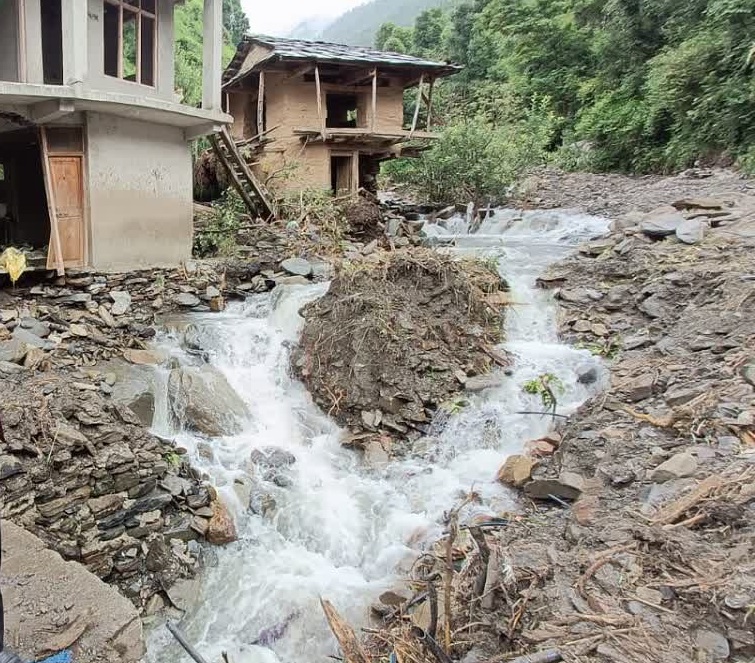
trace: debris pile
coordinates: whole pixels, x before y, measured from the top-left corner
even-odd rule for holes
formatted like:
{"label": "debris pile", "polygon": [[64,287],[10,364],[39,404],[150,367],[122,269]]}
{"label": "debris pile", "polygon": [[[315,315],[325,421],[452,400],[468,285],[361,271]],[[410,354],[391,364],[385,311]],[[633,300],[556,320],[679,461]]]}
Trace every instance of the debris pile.
{"label": "debris pile", "polygon": [[[690,663],[752,660],[755,655],[752,621],[755,602],[755,511],[755,339],[749,314],[755,300],[752,254],[755,249],[755,199],[737,195],[736,201],[684,199],[663,212],[707,219],[702,237],[689,244],[674,231],[660,238],[647,231],[648,212],[618,219],[610,236],[583,246],[580,252],[542,277],[541,286],[553,289],[562,306],[561,332],[568,340],[599,355],[612,365],[611,390],[590,402],[546,438],[526,443],[523,453],[506,459],[497,479],[522,493],[521,510],[484,523],[465,516],[463,503],[448,513],[445,536],[415,562],[406,586],[385,594],[373,610],[381,619],[363,638],[358,654],[345,659],[365,663],[391,658],[424,663],[526,661]],[[473,504],[473,492],[463,502]]]}
{"label": "debris pile", "polygon": [[501,304],[505,301],[504,285],[494,266],[471,260],[457,260],[423,248],[390,252],[381,251],[359,261],[341,263],[327,295],[301,310],[307,322],[292,360],[294,368],[321,408],[356,433],[376,434],[389,440],[395,436],[411,437],[426,434],[434,412],[464,388],[467,379],[488,372],[493,364],[507,366],[507,359],[494,349],[502,334]]}

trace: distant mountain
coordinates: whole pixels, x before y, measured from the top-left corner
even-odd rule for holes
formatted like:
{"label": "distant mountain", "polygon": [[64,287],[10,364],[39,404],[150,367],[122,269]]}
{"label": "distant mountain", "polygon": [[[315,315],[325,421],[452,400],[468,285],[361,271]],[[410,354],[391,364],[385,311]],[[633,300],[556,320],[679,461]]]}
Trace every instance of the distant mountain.
{"label": "distant mountain", "polygon": [[323,29],[319,38],[326,41],[356,46],[373,46],[376,33],[379,27],[384,23],[389,22],[405,27],[413,26],[416,17],[424,10],[451,4],[448,0],[372,0],[346,12]]}
{"label": "distant mountain", "polygon": [[291,38],[307,40],[316,40],[321,38],[323,32],[334,20],[334,16],[325,16],[320,15],[306,18],[301,21],[284,36]]}

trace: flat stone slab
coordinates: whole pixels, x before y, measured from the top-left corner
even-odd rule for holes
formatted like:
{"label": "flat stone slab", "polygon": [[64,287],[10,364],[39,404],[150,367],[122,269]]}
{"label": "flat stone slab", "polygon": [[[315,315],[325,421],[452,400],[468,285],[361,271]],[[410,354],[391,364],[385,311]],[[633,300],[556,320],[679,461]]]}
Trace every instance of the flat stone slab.
{"label": "flat stone slab", "polygon": [[311,275],[313,270],[312,265],[310,262],[302,258],[289,258],[282,261],[280,265],[282,269],[292,275],[307,277]]}
{"label": "flat stone slab", "polygon": [[2,521],[2,573],[0,577],[5,609],[5,641],[8,647],[25,660],[39,660],[64,649],[72,649],[77,663],[98,663],[105,660],[115,663],[138,663],[145,652],[141,620],[137,610],[131,602],[78,563],[65,561],[34,535],[8,521]]}

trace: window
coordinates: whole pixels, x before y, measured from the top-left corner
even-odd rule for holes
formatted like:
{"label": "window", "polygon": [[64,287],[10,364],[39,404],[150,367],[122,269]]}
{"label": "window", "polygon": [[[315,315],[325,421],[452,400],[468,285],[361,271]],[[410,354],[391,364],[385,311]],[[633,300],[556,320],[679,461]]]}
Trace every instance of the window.
{"label": "window", "polygon": [[156,0],[104,0],[103,32],[104,46],[104,70],[106,75],[150,86],[155,86],[156,52]]}
{"label": "window", "polygon": [[326,94],[326,107],[327,111],[326,122],[326,127],[331,128],[353,128],[357,127],[357,108],[358,104],[357,95],[351,94]]}

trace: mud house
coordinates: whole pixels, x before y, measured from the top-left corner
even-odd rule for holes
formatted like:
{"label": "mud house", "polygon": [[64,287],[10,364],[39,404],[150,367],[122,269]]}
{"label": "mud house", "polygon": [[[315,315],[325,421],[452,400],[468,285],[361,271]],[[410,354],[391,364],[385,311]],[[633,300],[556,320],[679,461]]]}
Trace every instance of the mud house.
{"label": "mud house", "polygon": [[181,104],[174,90],[174,7],[181,0],[0,0],[0,252],[5,245],[23,247],[60,271],[64,265],[118,268],[176,263],[190,256],[192,235],[192,178],[189,140],[216,130],[230,119],[221,109],[222,0],[204,0],[203,104],[200,109]]}
{"label": "mud house", "polygon": [[[425,60],[400,54],[334,44],[257,36],[247,36],[222,76],[226,109],[233,117],[232,133],[235,140],[247,148],[258,175],[265,179],[274,176],[284,190],[329,189],[335,192],[372,188],[380,161],[408,152],[405,144],[414,139],[431,139],[433,82],[458,70],[459,66]],[[410,121],[404,124],[404,92],[416,87],[415,109]]]}

